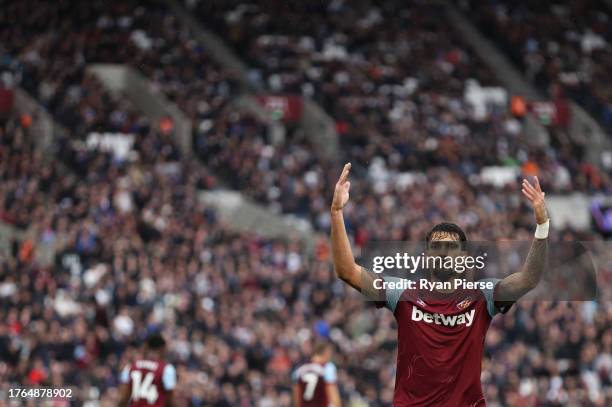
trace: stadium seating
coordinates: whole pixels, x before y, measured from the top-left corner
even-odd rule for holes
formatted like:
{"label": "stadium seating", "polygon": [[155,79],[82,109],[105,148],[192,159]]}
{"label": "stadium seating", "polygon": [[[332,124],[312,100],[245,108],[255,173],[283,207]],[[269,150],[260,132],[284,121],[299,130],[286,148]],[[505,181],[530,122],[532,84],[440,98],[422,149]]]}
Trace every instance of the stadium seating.
{"label": "stadium seating", "polygon": [[611,48],[612,33],[610,21],[610,3],[603,1],[594,1],[545,2],[513,1],[485,2],[471,1],[465,4],[469,7],[469,14],[486,33],[496,40],[498,44],[536,85],[547,94],[560,91],[572,98],[588,110],[604,126],[608,133],[612,133],[612,93],[610,72],[612,67]]}
{"label": "stadium seating", "polygon": [[[224,109],[235,93],[232,75],[222,70],[160,4],[128,2],[62,2],[58,8],[36,0],[12,2],[4,18],[24,24],[0,24],[0,42],[22,85],[70,131],[56,141],[57,160],[45,160],[34,148],[31,118],[13,116],[3,119],[0,134],[0,220],[34,234],[13,244],[11,257],[0,261],[0,389],[15,384],[77,385],[79,406],[91,399],[114,405],[119,371],[147,332],[162,327],[179,374],[178,405],[241,406],[290,406],[288,371],[309,354],[313,336],[328,336],[338,345],[339,387],[349,407],[367,399],[370,406],[389,406],[392,397],[395,338],[393,318],[352,293],[335,279],[325,245],[312,256],[295,241],[266,240],[254,235],[232,233],[196,197],[197,190],[214,188],[221,180],[281,212],[306,215],[320,231],[327,231],[330,194],[342,163],[322,159],[308,142],[293,133],[281,146],[272,146],[261,123],[246,115]],[[540,165],[541,179],[550,190],[606,190],[609,180],[597,184],[581,173],[582,162],[553,149],[535,152],[526,148],[519,122],[500,112],[482,121],[473,120],[463,96],[467,78],[477,78],[482,85],[498,85],[494,77],[461,40],[452,36],[431,9],[390,2],[374,8],[370,2],[331,2],[331,11],[292,1],[291,6],[259,10],[231,1],[201,1],[196,10],[206,24],[229,33],[228,38],[273,90],[311,94],[338,122],[346,157],[356,162],[346,223],[358,249],[373,240],[422,240],[431,223],[451,218],[464,226],[471,240],[529,239],[533,233],[531,215],[514,186],[499,188],[481,183],[476,175],[482,166],[511,160]],[[483,383],[489,405],[610,404],[612,380],[612,313],[609,303],[525,303],[494,323],[488,333]],[[194,135],[195,149],[202,161],[180,155],[170,131],[148,121],[121,95],[111,95],[83,69],[91,62],[127,63],[141,71],[158,91],[173,100],[198,124]],[[87,139],[95,132],[134,133],[133,153],[127,156],[92,148]],[[44,266],[35,257],[36,247],[51,244],[57,253],[54,265]],[[554,232],[554,239],[591,239],[596,236],[564,230]],[[572,173],[571,185],[555,185],[560,165]]]}
{"label": "stadium seating", "polygon": [[[442,165],[466,177],[476,173],[485,165],[524,165],[527,169],[535,159],[540,163],[540,177],[548,191],[607,190],[610,184],[606,174],[593,174],[593,168],[583,162],[577,145],[557,144],[554,150],[543,150],[529,146],[520,121],[505,113],[506,106],[491,110],[483,117],[477,116],[473,106],[464,97],[473,78],[481,86],[500,86],[492,72],[445,22],[438,6],[425,6],[419,2],[333,2],[326,5],[295,1],[283,2],[282,8],[275,2],[257,3],[201,1],[193,8],[205,26],[215,29],[232,43],[259,71],[268,88],[274,92],[297,93],[314,97],[336,121],[344,149],[343,159],[364,168],[383,159],[385,169],[394,172],[413,171]],[[281,180],[274,182],[258,174],[252,178],[269,181],[267,201],[274,203],[285,211],[302,213],[304,194],[302,185],[309,183],[294,177],[288,188]],[[316,181],[314,188],[318,190],[320,180],[327,180],[324,170],[310,164],[314,161],[326,167],[322,159],[316,157],[300,173]],[[233,146],[235,156],[243,156],[252,145],[246,142]],[[270,150],[255,146],[264,167],[268,165]],[[561,182],[569,173],[578,175],[568,182]],[[249,160],[246,164],[251,174],[255,164]],[[265,202],[265,194],[257,193],[255,197]],[[318,214],[310,214],[315,221]],[[279,199],[291,200],[284,204]]]}

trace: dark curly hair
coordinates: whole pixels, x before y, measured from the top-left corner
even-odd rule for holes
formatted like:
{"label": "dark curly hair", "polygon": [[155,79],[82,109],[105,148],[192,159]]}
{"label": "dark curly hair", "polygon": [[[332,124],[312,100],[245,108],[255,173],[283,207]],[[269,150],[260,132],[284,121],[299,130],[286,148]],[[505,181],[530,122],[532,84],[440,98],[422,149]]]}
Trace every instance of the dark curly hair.
{"label": "dark curly hair", "polygon": [[467,242],[467,237],[465,233],[457,224],[449,222],[441,222],[443,223],[436,224],[428,233],[426,237],[426,241],[428,242],[432,239],[434,234],[442,234],[453,235],[457,237],[459,241],[463,242]]}

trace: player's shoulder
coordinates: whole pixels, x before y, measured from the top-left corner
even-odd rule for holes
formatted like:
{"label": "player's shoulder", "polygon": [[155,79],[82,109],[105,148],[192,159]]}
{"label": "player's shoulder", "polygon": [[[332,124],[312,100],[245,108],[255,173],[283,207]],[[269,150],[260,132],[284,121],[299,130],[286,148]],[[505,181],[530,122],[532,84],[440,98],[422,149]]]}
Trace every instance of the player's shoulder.
{"label": "player's shoulder", "polygon": [[121,370],[119,375],[119,379],[120,383],[126,383],[128,382],[130,377],[130,373],[133,369],[134,365],[133,362],[128,362],[130,363],[125,364],[123,368]]}
{"label": "player's shoulder", "polygon": [[150,359],[142,358],[140,359],[136,359],[132,364],[132,370],[143,370],[155,372],[157,374],[162,373],[165,369],[168,364],[167,362],[161,359]]}
{"label": "player's shoulder", "polygon": [[165,390],[172,390],[176,387],[177,379],[177,374],[174,365],[170,363],[164,362],[162,369],[162,380]]}
{"label": "player's shoulder", "polygon": [[486,278],[486,279],[477,280],[483,283],[487,283],[486,287],[481,288],[480,290],[485,300],[486,304],[487,310],[490,316],[493,317],[500,313],[505,314],[512,307],[513,301],[498,301],[494,298],[496,297],[495,292],[497,286],[501,279],[495,278]]}
{"label": "player's shoulder", "polygon": [[337,370],[337,368],[335,364],[333,362],[329,361],[323,365],[323,370]]}
{"label": "player's shoulder", "polygon": [[331,362],[328,362],[324,365],[323,370],[323,376],[326,382],[329,383],[335,383],[337,380],[337,369],[335,365]]}
{"label": "player's shoulder", "polygon": [[306,372],[311,372],[323,375],[326,365],[317,363],[309,362],[311,363],[305,363],[302,367],[303,371]]}
{"label": "player's shoulder", "polygon": [[323,366],[321,365],[310,362],[306,362],[308,363],[303,363],[299,365],[293,370],[292,377],[293,380],[296,381],[300,380],[301,377],[308,373],[315,373],[321,375],[323,374]]}

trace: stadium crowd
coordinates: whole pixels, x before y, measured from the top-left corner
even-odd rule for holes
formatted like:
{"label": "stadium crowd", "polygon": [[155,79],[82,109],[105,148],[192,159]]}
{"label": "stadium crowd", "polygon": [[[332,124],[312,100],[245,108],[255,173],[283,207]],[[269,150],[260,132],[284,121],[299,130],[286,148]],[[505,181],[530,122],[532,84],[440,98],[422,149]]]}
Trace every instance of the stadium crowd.
{"label": "stadium crowd", "polygon": [[505,1],[485,2],[475,1],[463,2],[467,15],[471,16],[486,33],[496,40],[499,45],[536,85],[547,94],[555,92],[560,85],[562,91],[582,105],[596,118],[601,122],[608,132],[612,133],[612,80],[611,72],[612,64],[612,24],[610,17],[612,10],[608,2],[596,0],[589,1],[573,0],[575,1],[557,2]]}
{"label": "stadium crowd", "polygon": [[[19,3],[6,15],[22,19],[24,26],[1,24],[0,43],[13,45],[2,58],[15,77],[68,129],[56,144],[56,159],[42,156],[35,148],[34,118],[25,113],[2,118],[0,133],[0,220],[28,233],[12,243],[10,256],[0,259],[0,382],[4,384],[76,386],[80,405],[112,405],[116,402],[118,373],[148,332],[160,329],[169,340],[171,361],[177,365],[179,406],[289,406],[289,370],[308,356],[313,337],[328,337],[337,345],[340,389],[349,406],[385,406],[391,403],[394,372],[395,330],[391,313],[377,310],[335,279],[325,242],[311,255],[296,241],[265,240],[255,235],[231,233],[197,197],[198,190],[215,188],[220,177],[259,200],[276,205],[281,211],[308,215],[320,230],[327,230],[329,197],[341,163],[323,160],[307,141],[291,138],[275,148],[265,139],[265,128],[250,117],[222,109],[233,93],[231,74],[219,70],[169,15],[157,8],[120,6],[115,14],[66,6],[58,12],[40,2],[38,15]],[[423,36],[422,65],[443,76],[418,80],[425,90],[397,99],[382,98],[379,106],[356,89],[330,113],[353,128],[342,136],[346,155],[358,163],[347,213],[348,226],[357,248],[372,240],[391,239],[421,240],[433,222],[450,218],[464,226],[471,240],[530,239],[533,221],[516,188],[484,185],[474,175],[480,166],[515,158],[528,174],[536,165],[545,187],[551,190],[601,190],[609,185],[603,174],[597,182],[566,162],[555,151],[528,151],[516,120],[499,113],[482,122],[471,121],[462,97],[464,80],[474,75],[469,51],[459,46],[457,53],[466,59],[448,74],[428,51],[444,39],[437,24],[416,21],[414,36]],[[483,383],[489,405],[609,405],[612,401],[612,308],[607,302],[524,303],[495,321],[488,334]],[[204,162],[182,155],[172,141],[172,129],[147,121],[122,95],[111,95],[83,69],[89,62],[125,62],[136,67],[195,120],[212,120],[215,126],[196,126],[195,144]],[[89,148],[82,140],[92,131],[129,133],[135,136],[131,154],[124,156]],[[343,35],[375,55],[393,29],[372,42],[366,20],[363,35],[350,31]],[[396,102],[415,111],[414,123],[393,124],[382,113]],[[453,139],[462,135],[477,144],[489,136],[494,154],[490,163],[470,151],[470,144]],[[556,231],[555,239],[590,240],[595,235]],[[37,256],[43,246],[56,253],[50,265]],[[578,171],[558,186],[558,167]],[[332,82],[318,81],[312,95],[323,94]],[[132,44],[145,38],[155,44],[147,52]],[[364,70],[356,69],[351,83],[363,83]],[[434,88],[436,83],[455,85],[451,93]],[[366,16],[380,29],[379,17],[358,8]],[[292,18],[288,9],[270,20]],[[304,77],[282,89],[307,82]],[[277,71],[263,74],[270,82]],[[392,134],[393,141],[373,133]],[[394,84],[395,75],[380,81]],[[363,115],[368,122],[351,122]],[[388,37],[390,50],[395,39]]]}
{"label": "stadium crowd", "polygon": [[[295,242],[266,241],[254,236],[232,234],[216,221],[214,212],[196,203],[195,190],[210,187],[213,181],[205,169],[189,162],[177,163],[177,171],[163,172],[162,142],[156,155],[146,154],[147,142],[158,137],[152,129],[135,148],[140,158],[132,163],[114,161],[110,155],[97,152],[66,152],[62,161],[47,162],[36,155],[26,121],[10,119],[2,126],[2,220],[12,222],[11,210],[19,200],[35,202],[28,221],[34,237],[14,243],[12,256],[2,261],[0,289],[3,317],[1,340],[2,383],[76,385],[80,402],[101,397],[103,405],[116,398],[117,372],[134,353],[134,347],[149,332],[160,328],[170,340],[171,360],[178,365],[179,381],[178,398],[186,405],[288,405],[287,372],[309,353],[309,338],[318,335],[330,337],[338,346],[337,359],[343,397],[358,406],[361,398],[373,405],[389,405],[393,387],[394,331],[391,315],[373,308],[334,279],[327,252],[321,249],[313,259]],[[485,361],[485,384],[488,400],[506,405],[527,405],[533,400],[565,403],[569,400],[599,399],[599,405],[605,405],[612,369],[610,358],[612,311],[607,303],[523,303],[492,326],[487,341],[491,356]],[[57,253],[54,264],[45,267],[36,260],[36,248],[42,245],[52,245]]]}
{"label": "stadium crowd", "polygon": [[[547,190],[556,192],[581,191],[610,191],[610,177],[583,161],[581,142],[569,140],[561,128],[552,125],[550,129],[555,149],[535,147],[525,135],[522,121],[508,114],[506,103],[475,106],[468,97],[471,87],[500,87],[494,75],[444,19],[439,7],[426,5],[422,2],[364,1],[354,2],[335,1],[330,3],[291,1],[256,3],[236,1],[210,1],[188,2],[206,26],[211,27],[230,40],[238,52],[249,57],[265,87],[273,92],[295,93],[315,98],[336,121],[343,150],[342,157],[366,171],[389,177],[438,165],[466,178],[477,174],[486,165],[521,165],[527,175],[539,174]],[[316,153],[316,148],[301,140],[290,140],[289,144],[275,149],[266,144],[264,133],[253,126],[233,125],[232,129],[240,133],[240,142],[229,142],[224,138],[226,124],[220,120],[217,128],[197,135],[201,156],[217,168],[225,167],[232,185],[245,190],[258,200],[272,204],[284,212],[308,215],[324,231],[327,226],[324,220],[326,208],[319,196],[331,189],[329,167]],[[229,157],[249,157],[245,161]]]}
{"label": "stadium crowd", "polygon": [[[89,100],[84,109],[67,109],[88,96],[80,94],[82,87],[87,88],[87,65],[94,63],[119,63],[131,65],[148,79],[152,91],[174,102],[194,121],[214,117],[237,90],[233,73],[223,70],[212,60],[208,51],[195,41],[161,2],[113,1],[97,1],[93,2],[63,1],[56,4],[35,0],[12,2],[0,16],[2,24],[0,36],[6,57],[15,59],[22,86],[60,119],[71,130],[80,135],[95,128],[102,117],[112,113],[104,110],[108,108],[98,100]],[[74,113],[85,116],[81,122]],[[10,24],[19,20],[19,25]]]}

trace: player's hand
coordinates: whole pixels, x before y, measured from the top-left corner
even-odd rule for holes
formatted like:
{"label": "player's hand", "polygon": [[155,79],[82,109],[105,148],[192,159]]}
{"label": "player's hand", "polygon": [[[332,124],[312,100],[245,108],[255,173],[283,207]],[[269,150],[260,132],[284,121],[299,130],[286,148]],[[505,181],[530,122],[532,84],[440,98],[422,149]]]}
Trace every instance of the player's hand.
{"label": "player's hand", "polygon": [[525,197],[529,200],[534,210],[535,215],[537,224],[544,224],[548,220],[548,216],[545,204],[545,193],[541,189],[537,176],[535,176],[534,179],[535,181],[533,186],[527,179],[523,179],[522,186],[522,192]]}
{"label": "player's hand", "polygon": [[349,199],[349,195],[350,181],[348,181],[348,176],[351,168],[351,164],[347,163],[344,167],[339,179],[336,183],[331,208],[332,211],[337,211],[341,210],[347,203]]}

